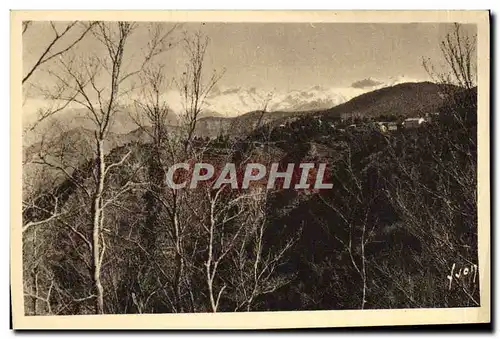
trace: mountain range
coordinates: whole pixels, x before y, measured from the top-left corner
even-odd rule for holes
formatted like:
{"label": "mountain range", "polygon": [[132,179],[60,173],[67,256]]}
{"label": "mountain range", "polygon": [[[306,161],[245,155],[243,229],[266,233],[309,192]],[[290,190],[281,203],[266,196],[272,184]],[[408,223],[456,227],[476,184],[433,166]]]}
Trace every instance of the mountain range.
{"label": "mountain range", "polygon": [[[250,88],[239,87],[231,88],[215,88],[206,99],[207,112],[216,113],[215,116],[221,115],[227,117],[235,117],[253,111],[260,111],[265,109],[267,111],[301,111],[324,110],[348,101],[353,98],[367,92],[386,87],[408,82],[418,82],[418,80],[409,78],[402,76],[390,78],[386,80],[380,80],[372,78],[368,78],[354,82],[348,87],[334,87],[314,86],[306,89],[285,91],[281,90],[268,90],[258,89],[254,87]],[[173,99],[172,93],[170,98]]]}
{"label": "mountain range", "polygon": [[[346,102],[360,95],[371,91],[396,85],[402,83],[415,82],[415,79],[400,76],[383,80],[368,78],[357,81],[346,87],[332,87],[316,86],[300,90],[269,90],[239,87],[215,87],[205,99],[203,111],[200,118],[209,117],[215,117],[234,118],[255,111],[278,112],[293,112],[316,111],[328,109]],[[48,119],[38,126],[40,133],[44,133],[55,125],[61,125],[66,129],[81,127],[92,129],[92,124],[87,117],[85,110],[69,105],[68,108],[58,113],[57,119]],[[117,115],[114,120],[112,132],[119,133],[126,133],[136,128],[137,125],[133,118],[134,114],[133,102],[135,98],[130,98],[128,102],[121,103],[123,108]],[[178,117],[183,108],[179,91],[169,91],[163,94],[163,100],[167,102],[172,111],[168,118],[168,125],[178,125]],[[23,118],[25,126],[29,125],[35,120],[37,110],[49,105],[41,99],[28,99],[23,107]],[[37,141],[27,137],[24,144],[30,144]]]}
{"label": "mountain range", "polygon": [[[445,94],[449,89],[431,82],[420,82],[418,83],[403,83],[388,87],[383,87],[360,95],[346,102],[323,109],[317,108],[306,110],[291,110],[269,111],[255,110],[235,117],[213,116],[203,116],[198,120],[195,131],[196,136],[204,138],[211,138],[224,134],[234,137],[244,137],[257,128],[265,124],[277,126],[287,121],[308,117],[339,117],[350,114],[358,116],[373,117],[387,114],[410,117],[435,112],[445,102]],[[43,147],[61,151],[63,147],[68,156],[68,150],[73,149],[75,158],[81,158],[82,154],[87,152],[91,156],[93,144],[93,126],[82,110],[73,110],[68,114],[60,115],[56,121],[46,125],[46,132],[36,134],[39,140],[23,140],[26,159],[35,154]],[[115,119],[115,123],[109,137],[107,150],[131,142],[148,142],[148,135],[136,124],[127,111],[123,110]],[[169,117],[167,123],[171,131],[178,131],[178,117],[172,113]],[[364,81],[372,84],[374,80]]]}

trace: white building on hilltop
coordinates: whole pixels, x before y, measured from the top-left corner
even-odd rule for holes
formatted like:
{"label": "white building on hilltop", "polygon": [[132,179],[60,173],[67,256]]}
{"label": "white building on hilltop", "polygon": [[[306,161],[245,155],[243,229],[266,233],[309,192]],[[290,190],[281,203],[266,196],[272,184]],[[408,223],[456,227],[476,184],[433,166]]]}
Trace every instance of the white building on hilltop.
{"label": "white building on hilltop", "polygon": [[419,117],[417,118],[408,118],[404,120],[403,125],[404,128],[414,128],[419,127],[424,123],[427,121],[423,118]]}

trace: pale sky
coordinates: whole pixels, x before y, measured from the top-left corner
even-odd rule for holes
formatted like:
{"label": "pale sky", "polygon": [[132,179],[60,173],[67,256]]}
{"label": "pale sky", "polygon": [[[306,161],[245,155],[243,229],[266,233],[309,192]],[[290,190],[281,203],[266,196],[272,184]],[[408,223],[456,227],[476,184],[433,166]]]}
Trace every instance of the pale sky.
{"label": "pale sky", "polygon": [[422,78],[426,76],[421,64],[421,58],[425,55],[432,57],[440,56],[437,48],[440,39],[446,32],[445,25],[410,24],[406,25],[394,24],[305,24],[229,24],[205,25],[204,30],[213,40],[213,55],[217,65],[226,65],[228,70],[224,80],[229,85],[235,85],[241,82],[246,85],[258,87],[265,86],[287,87],[290,89],[305,88],[317,85],[329,87],[344,87],[367,77],[384,78],[403,75],[413,78]]}

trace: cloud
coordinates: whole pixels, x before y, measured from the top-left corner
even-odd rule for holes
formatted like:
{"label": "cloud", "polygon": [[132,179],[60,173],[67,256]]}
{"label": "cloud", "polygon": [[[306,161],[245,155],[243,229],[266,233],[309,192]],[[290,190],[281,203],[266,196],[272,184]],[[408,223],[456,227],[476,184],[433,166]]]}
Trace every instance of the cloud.
{"label": "cloud", "polygon": [[356,88],[364,88],[377,86],[383,84],[383,82],[377,81],[370,78],[365,79],[361,80],[352,83],[351,87]]}

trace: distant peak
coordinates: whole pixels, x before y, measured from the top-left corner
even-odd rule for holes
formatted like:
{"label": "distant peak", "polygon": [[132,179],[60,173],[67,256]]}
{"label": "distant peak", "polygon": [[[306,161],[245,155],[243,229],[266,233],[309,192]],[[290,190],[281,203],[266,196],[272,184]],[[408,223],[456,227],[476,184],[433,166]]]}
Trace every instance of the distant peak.
{"label": "distant peak", "polygon": [[403,75],[396,76],[392,76],[385,79],[377,79],[370,77],[360,80],[353,82],[351,85],[352,88],[370,90],[378,89],[392,86],[404,83],[409,83],[422,82],[427,80],[425,79],[419,79],[413,78]]}

